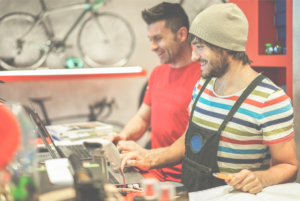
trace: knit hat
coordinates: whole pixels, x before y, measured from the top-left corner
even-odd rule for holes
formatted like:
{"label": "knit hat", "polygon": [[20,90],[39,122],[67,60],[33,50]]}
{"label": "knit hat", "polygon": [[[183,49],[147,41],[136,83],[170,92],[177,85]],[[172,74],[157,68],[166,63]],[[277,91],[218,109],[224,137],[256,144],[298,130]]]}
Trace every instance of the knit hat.
{"label": "knit hat", "polygon": [[21,133],[19,125],[17,118],[8,107],[3,104],[0,103],[0,154],[1,152],[0,159],[0,169],[2,169],[6,167],[13,158],[14,155],[19,146],[20,143]]}
{"label": "knit hat", "polygon": [[224,3],[220,4],[216,4],[209,7],[197,15],[197,16],[192,23],[189,32],[202,39],[205,41],[222,48],[235,51],[245,51],[245,44],[247,40],[248,32],[248,22],[246,17],[240,8],[236,4],[230,3]]}

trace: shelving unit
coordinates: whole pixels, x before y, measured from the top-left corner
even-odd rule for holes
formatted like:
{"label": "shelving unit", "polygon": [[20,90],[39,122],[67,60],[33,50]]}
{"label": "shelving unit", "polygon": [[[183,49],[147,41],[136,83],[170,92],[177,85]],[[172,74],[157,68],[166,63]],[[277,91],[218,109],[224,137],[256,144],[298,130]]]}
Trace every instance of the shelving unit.
{"label": "shelving unit", "polygon": [[292,36],[293,31],[292,28],[292,0],[286,0],[286,46],[287,50],[285,55],[264,55],[265,43],[280,43],[277,40],[277,30],[274,23],[275,4],[275,0],[230,0],[230,2],[237,4],[247,17],[249,24],[248,40],[246,44],[246,52],[252,61],[253,59],[252,68],[258,72],[263,72],[264,75],[268,77],[278,86],[286,85],[286,91],[288,96],[293,100],[293,77]]}
{"label": "shelving unit", "polygon": [[142,76],[146,76],[146,71],[137,65],[136,67],[117,67],[95,68],[71,69],[56,69],[34,70],[4,71],[0,71],[0,80],[7,82],[14,82],[35,81],[57,80],[59,79],[78,79],[99,78],[122,77]]}

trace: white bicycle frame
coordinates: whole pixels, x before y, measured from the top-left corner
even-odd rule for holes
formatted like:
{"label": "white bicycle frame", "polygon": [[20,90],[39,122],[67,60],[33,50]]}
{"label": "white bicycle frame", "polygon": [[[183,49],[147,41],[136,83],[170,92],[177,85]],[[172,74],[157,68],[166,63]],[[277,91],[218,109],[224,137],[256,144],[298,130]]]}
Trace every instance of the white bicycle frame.
{"label": "white bicycle frame", "polygon": [[[84,18],[85,14],[89,12],[94,20],[95,23],[97,27],[97,31],[102,42],[106,43],[108,42],[108,38],[100,24],[96,19],[96,16],[93,10],[102,6],[105,2],[105,0],[100,0],[95,4],[93,5],[89,3],[88,2],[84,3],[75,4],[58,8],[47,10],[45,5],[44,0],[40,0],[41,5],[42,9],[41,13],[39,13],[35,23],[33,25],[19,40],[22,41],[28,45],[31,46],[39,47],[39,49],[46,50],[44,51],[49,52],[52,42],[53,41],[49,41],[45,45],[43,44],[39,44],[31,42],[24,42],[24,38],[40,23],[45,20],[48,16],[56,13],[79,9],[84,9],[83,13],[82,13],[71,27],[64,38],[61,42],[64,44],[65,42],[74,31],[80,23]],[[54,33],[51,27],[50,32],[48,32],[52,40],[54,39]],[[47,31],[49,31],[48,28]]]}

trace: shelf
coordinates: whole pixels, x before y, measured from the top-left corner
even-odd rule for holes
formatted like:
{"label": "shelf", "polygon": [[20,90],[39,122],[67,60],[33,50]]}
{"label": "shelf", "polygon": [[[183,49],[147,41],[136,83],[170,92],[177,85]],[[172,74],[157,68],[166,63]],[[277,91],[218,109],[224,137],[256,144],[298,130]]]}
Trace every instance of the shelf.
{"label": "shelf", "polygon": [[256,66],[260,66],[269,67],[267,66],[276,67],[285,67],[289,61],[289,57],[286,55],[255,55],[249,58],[254,61],[252,65]]}
{"label": "shelf", "polygon": [[142,67],[116,67],[94,68],[72,69],[56,69],[30,70],[8,71],[0,71],[0,80],[7,82],[14,82],[35,81],[55,80],[64,79],[81,79],[100,78],[123,77],[142,76],[146,76],[146,71],[141,68]]}
{"label": "shelf", "polygon": [[286,85],[286,93],[293,101],[293,57],[292,53],[293,47],[292,35],[293,31],[293,23],[292,18],[293,8],[291,0],[286,0],[286,55],[264,55],[265,45],[268,42],[276,44],[281,41],[277,41],[277,30],[274,24],[275,4],[275,0],[230,0],[228,1],[237,4],[247,17],[249,25],[248,41],[246,43],[246,53],[253,62],[251,65],[256,71],[264,71],[266,76],[270,78],[274,83],[280,86]]}
{"label": "shelf", "polygon": [[271,66],[266,67],[256,66],[252,66],[252,68],[256,71],[260,73],[260,72],[267,77],[279,87],[283,87],[281,86],[286,85],[286,68],[284,67],[269,67]]}
{"label": "shelf", "polygon": [[273,46],[278,45],[283,46],[284,41],[279,40],[278,37],[278,33],[277,28],[275,25],[275,21],[274,21],[276,10],[275,12],[275,7],[276,1],[274,0],[267,0],[269,1],[264,0],[260,0],[258,3],[258,8],[259,12],[258,15],[259,21],[258,34],[259,40],[258,47],[258,51],[260,55],[265,55],[265,44],[270,42]]}

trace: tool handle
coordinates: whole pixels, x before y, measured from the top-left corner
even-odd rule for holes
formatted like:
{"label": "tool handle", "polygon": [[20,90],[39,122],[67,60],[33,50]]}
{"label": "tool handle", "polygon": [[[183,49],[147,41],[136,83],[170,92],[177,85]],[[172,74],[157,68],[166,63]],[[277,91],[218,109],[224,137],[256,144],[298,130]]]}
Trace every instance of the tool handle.
{"label": "tool handle", "polygon": [[72,167],[75,173],[78,169],[82,169],[83,167],[82,163],[81,162],[79,157],[75,154],[71,154],[68,158],[71,166],[72,166]]}

